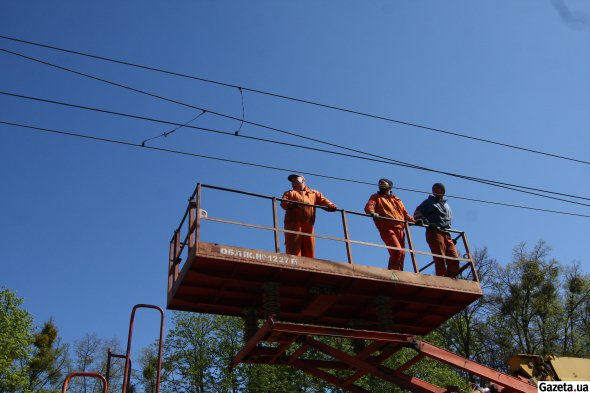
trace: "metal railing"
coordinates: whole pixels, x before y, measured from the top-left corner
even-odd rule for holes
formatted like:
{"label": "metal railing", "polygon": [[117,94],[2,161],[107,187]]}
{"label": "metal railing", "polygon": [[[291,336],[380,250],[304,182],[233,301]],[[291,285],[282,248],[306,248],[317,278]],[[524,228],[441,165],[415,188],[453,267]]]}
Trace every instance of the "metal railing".
{"label": "metal railing", "polygon": [[161,374],[164,328],[164,312],[162,308],[158,306],[147,304],[138,304],[133,307],[130,319],[127,346],[125,358],[124,374],[123,379],[122,393],[126,393],[128,389],[129,385],[131,370],[131,348],[135,316],[137,309],[142,308],[153,309],[159,312],[160,316],[160,325],[158,345],[158,357],[157,370],[156,393],[160,391]]}
{"label": "metal railing", "polygon": [[73,372],[68,374],[65,379],[62,388],[61,393],[67,393],[69,383],[71,379],[75,377],[90,378],[94,378],[99,380],[102,384],[103,390],[102,388],[103,393],[108,393],[108,384],[106,380],[103,376],[98,373],[90,372]]}
{"label": "metal railing", "polygon": [[[361,216],[373,219],[373,217],[364,213],[342,209],[335,209],[340,212],[343,229],[343,238],[334,237],[289,230],[279,227],[277,207],[277,202],[286,201],[304,206],[325,209],[325,206],[313,205],[260,194],[203,184],[199,183],[188,201],[188,205],[179,225],[175,231],[170,242],[169,258],[168,291],[172,288],[179,273],[179,267],[182,261],[181,255],[186,251],[187,245],[189,250],[197,248],[200,240],[201,222],[207,221],[265,230],[273,232],[274,246],[275,252],[280,253],[280,233],[289,233],[342,242],[345,244],[348,263],[353,265],[352,244],[362,245],[380,248],[391,249],[410,253],[414,273],[421,273],[435,262],[433,261],[419,269],[416,259],[416,255],[422,255],[443,258],[447,260],[455,260],[465,264],[459,268],[458,276],[469,268],[472,281],[479,281],[466,237],[465,232],[452,229],[446,230],[456,244],[460,239],[466,251],[464,257],[451,257],[415,249],[411,234],[410,227],[425,227],[417,224],[385,217],[379,217],[379,220],[383,220],[395,222],[402,224],[408,243],[408,248],[401,248],[350,239],[347,220],[347,215]],[[273,226],[258,225],[236,221],[209,217],[207,211],[202,209],[201,198],[204,188],[233,193],[269,200],[272,204],[272,210]],[[186,233],[182,239],[182,227],[187,224]]]}

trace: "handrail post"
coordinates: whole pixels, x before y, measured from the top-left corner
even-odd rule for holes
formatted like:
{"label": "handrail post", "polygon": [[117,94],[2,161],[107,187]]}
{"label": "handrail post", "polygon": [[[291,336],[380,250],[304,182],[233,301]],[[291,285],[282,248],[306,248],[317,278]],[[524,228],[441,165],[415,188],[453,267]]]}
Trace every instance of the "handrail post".
{"label": "handrail post", "polygon": [[276,253],[280,253],[280,243],[279,239],[278,222],[276,203],[277,198],[276,197],[272,197],[273,217],[274,237],[275,249]]}
{"label": "handrail post", "polygon": [[341,211],[341,216],[343,225],[344,235],[346,247],[348,262],[349,264],[353,264],[353,260],[351,247],[346,216],[345,211],[343,208]]}
{"label": "handrail post", "polygon": [[465,233],[461,231],[461,236],[469,261],[469,262],[473,276],[473,280],[479,283],[479,279],[472,256],[470,250]]}
{"label": "handrail post", "polygon": [[195,253],[198,253],[198,251],[200,240],[200,236],[201,214],[201,201],[202,187],[201,183],[198,182],[196,192],[196,223],[194,231],[195,235]]}
{"label": "handrail post", "polygon": [[192,229],[195,221],[195,211],[196,213],[195,205],[196,205],[193,199],[191,198],[188,205],[189,213],[188,227],[189,235],[189,250],[191,250],[195,245],[195,233]]}
{"label": "handrail post", "polygon": [[169,251],[169,260],[168,281],[168,293],[173,288],[174,284],[175,278],[173,274],[173,267],[175,262],[174,249],[174,238],[170,240]]}
{"label": "handrail post", "polygon": [[111,363],[112,351],[110,347],[109,347],[107,351],[107,357],[106,374],[105,379],[107,383],[109,382],[110,374]]}
{"label": "handrail post", "polygon": [[415,255],[414,250],[413,243],[408,223],[407,221],[404,221],[404,225],[407,237],[413,265],[415,274],[416,273],[420,273],[419,272]]}
{"label": "handrail post", "polygon": [[180,231],[176,231],[175,236],[174,242],[174,246],[175,252],[174,250],[175,257],[173,273],[174,275],[174,279],[175,281],[178,276],[179,272],[180,247],[181,249],[180,242]]}

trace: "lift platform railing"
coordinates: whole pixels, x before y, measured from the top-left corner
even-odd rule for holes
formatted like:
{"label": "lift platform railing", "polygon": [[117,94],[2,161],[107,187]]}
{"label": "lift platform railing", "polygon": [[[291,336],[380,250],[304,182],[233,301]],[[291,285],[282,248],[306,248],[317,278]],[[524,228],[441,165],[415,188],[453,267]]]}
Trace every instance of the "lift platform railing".
{"label": "lift platform railing", "polygon": [[[464,256],[455,258],[415,249],[411,234],[410,227],[423,227],[416,224],[380,216],[378,220],[386,220],[402,224],[407,238],[408,248],[401,248],[350,239],[346,216],[350,215],[367,217],[373,219],[371,215],[354,211],[342,209],[337,209],[341,216],[344,237],[340,238],[287,230],[280,227],[277,208],[277,202],[283,202],[282,198],[209,185],[199,183],[188,201],[188,205],[179,225],[175,231],[170,242],[169,263],[169,276],[168,289],[172,288],[179,271],[179,267],[182,261],[181,256],[188,249],[198,248],[202,221],[208,221],[272,231],[275,252],[280,253],[280,233],[289,233],[336,241],[344,243],[346,250],[348,263],[353,265],[352,244],[403,251],[410,253],[414,273],[420,273],[433,264],[433,261],[419,269],[415,255],[422,255],[443,258],[447,260],[455,260],[464,265],[460,267],[457,276],[469,268],[471,280],[479,281],[470,251],[465,232],[453,229],[446,230],[451,236],[456,244],[460,240],[466,252]],[[269,200],[271,204],[270,210],[273,220],[273,227],[210,217],[202,205],[201,198],[205,188]],[[289,202],[321,209],[325,209],[325,206],[318,206],[289,200]],[[187,228],[183,239],[182,230],[186,223]]]}

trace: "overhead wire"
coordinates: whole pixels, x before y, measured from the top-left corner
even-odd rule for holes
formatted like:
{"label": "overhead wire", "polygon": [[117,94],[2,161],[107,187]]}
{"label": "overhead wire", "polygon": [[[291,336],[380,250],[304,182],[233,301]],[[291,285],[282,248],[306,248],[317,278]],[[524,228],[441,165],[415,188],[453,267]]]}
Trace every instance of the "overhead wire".
{"label": "overhead wire", "polygon": [[244,95],[241,87],[238,89],[240,93],[241,99],[242,115],[242,119],[240,123],[239,127],[237,131],[235,131],[235,135],[239,135],[245,120],[245,114],[244,99]]}
{"label": "overhead wire", "polygon": [[[237,160],[218,157],[166,148],[143,145],[142,144],[84,134],[52,129],[30,125],[0,120],[0,123],[8,126],[24,128],[36,131],[67,136],[120,145],[139,148],[168,153],[212,160],[234,164],[279,171],[287,173],[295,172],[310,176],[364,185],[375,186],[375,183],[340,177],[302,170],[298,168],[285,168],[274,166]],[[590,218],[590,215],[578,213],[547,209],[485,200],[465,197],[454,195],[446,195],[452,198],[474,202],[521,209],[579,217]],[[429,194],[429,192],[400,187],[396,187],[396,189],[414,193]]]}
{"label": "overhead wire", "polygon": [[[0,95],[4,95],[41,102],[103,113],[142,120],[177,126],[183,126],[187,128],[215,133],[223,135],[232,135],[248,139],[264,142],[294,147],[343,156],[392,165],[405,167],[413,169],[420,169],[426,171],[464,178],[464,176],[428,168],[423,168],[410,164],[399,161],[387,160],[382,160],[369,157],[358,156],[347,153],[339,152],[280,141],[244,135],[235,135],[235,133],[207,128],[194,126],[158,119],[148,117],[129,114],[108,110],[51,100],[0,91]],[[504,186],[497,185],[493,184],[494,186],[512,190],[518,192],[573,204],[585,206],[590,206],[590,204],[583,203],[556,197]],[[582,197],[575,197],[581,199],[589,199]]]}
{"label": "overhead wire", "polygon": [[144,146],[146,142],[157,139],[161,137],[167,138],[165,137],[167,137],[178,130],[179,129],[188,125],[196,120],[206,113],[207,112],[203,110],[201,113],[187,122],[181,125],[177,126],[170,131],[162,133],[162,134],[146,139],[142,141],[141,145]]}
{"label": "overhead wire", "polygon": [[322,103],[314,101],[246,87],[196,76],[181,73],[163,69],[130,62],[63,48],[8,36],[0,35],[1,38],[6,40],[63,52],[109,62],[142,69],[203,82],[231,88],[236,88],[259,94],[314,106],[355,115],[398,124],[429,131],[508,148],[564,160],[590,165],[590,161],[583,160],[575,158],[525,147],[478,137],[434,127],[427,126],[412,122],[405,121],[388,117]]}
{"label": "overhead wire", "polygon": [[[398,163],[421,170],[434,172],[454,177],[515,191],[528,193],[522,190],[527,190],[563,196],[577,199],[590,200],[590,198],[531,187],[470,176],[443,171],[434,170],[434,169],[418,165],[407,163],[387,157],[366,152],[360,150],[310,137],[293,132],[237,118],[233,116],[214,111],[183,102],[112,81],[41,60],[16,52],[1,48],[0,51],[33,61],[56,68],[95,80],[162,100],[187,107],[207,112],[222,117],[227,118],[270,130],[323,144],[334,147],[373,157]],[[543,196],[536,193],[530,193],[532,195]],[[239,131],[233,134],[238,135]]]}

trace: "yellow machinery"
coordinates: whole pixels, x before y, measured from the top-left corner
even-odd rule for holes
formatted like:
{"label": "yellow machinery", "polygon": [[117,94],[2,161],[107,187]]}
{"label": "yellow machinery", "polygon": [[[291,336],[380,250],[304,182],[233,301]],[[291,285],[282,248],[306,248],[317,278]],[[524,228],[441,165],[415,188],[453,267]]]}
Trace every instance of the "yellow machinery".
{"label": "yellow machinery", "polygon": [[548,355],[544,356],[519,354],[511,357],[508,362],[509,369],[511,374],[523,378],[533,380],[535,383],[539,381],[590,381],[590,359],[567,357],[558,357],[554,355]]}

